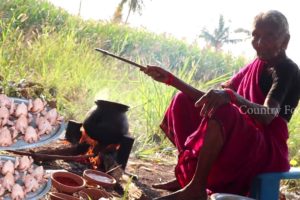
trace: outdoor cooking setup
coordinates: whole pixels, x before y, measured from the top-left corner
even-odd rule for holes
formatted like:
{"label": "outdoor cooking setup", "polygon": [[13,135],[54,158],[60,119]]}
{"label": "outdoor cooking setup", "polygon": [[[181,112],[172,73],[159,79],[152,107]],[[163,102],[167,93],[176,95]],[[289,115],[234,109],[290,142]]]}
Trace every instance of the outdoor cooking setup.
{"label": "outdoor cooking setup", "polygon": [[[59,148],[52,148],[52,146],[37,152],[31,153],[33,152],[11,151],[22,155],[29,155],[33,157],[38,161],[46,161],[58,159],[71,160],[78,160],[78,158],[85,158],[96,157],[98,153],[116,154],[114,156],[118,164],[124,169],[125,169],[134,140],[128,133],[128,120],[125,112],[128,111],[129,107],[119,103],[101,100],[97,100],[94,104],[98,105],[89,111],[85,120],[81,123],[73,120],[69,120],[66,126],[65,137],[61,140],[58,141],[58,145],[61,144]],[[98,165],[93,167],[99,167]]]}
{"label": "outdoor cooking setup", "polygon": [[66,132],[66,140],[74,144],[78,144],[76,149],[77,153],[82,153],[92,146],[94,155],[100,152],[111,153],[115,153],[115,158],[119,165],[124,169],[125,169],[134,140],[128,133],[128,122],[126,114],[129,108],[128,106],[119,103],[101,100],[95,101],[96,107],[92,108],[88,113],[83,123],[79,123],[74,121],[69,121],[68,126]]}
{"label": "outdoor cooking setup", "polygon": [[[50,108],[45,100],[38,99],[23,99],[7,97],[3,94],[0,94],[0,114],[2,117],[0,121],[0,134],[4,139],[0,140],[0,197],[4,197],[5,200],[16,199],[25,199],[29,200],[38,199],[46,195],[52,200],[63,199],[87,199],[88,196],[98,200],[101,196],[110,200],[112,192],[117,196],[121,196],[123,191],[122,187],[118,183],[125,170],[129,156],[133,146],[134,138],[129,135],[129,129],[128,120],[126,114],[129,108],[128,106],[120,103],[102,100],[96,100],[95,105],[86,115],[85,119],[81,122],[73,120],[65,122],[61,116],[56,112],[56,108]],[[108,55],[128,63],[142,69],[146,67],[133,62],[110,53],[101,49],[95,49],[103,54]],[[22,176],[15,176],[11,179],[7,178],[7,174],[6,169],[13,174],[15,169]],[[5,138],[10,131],[12,135],[10,139]],[[19,187],[15,191],[15,184]],[[107,194],[105,190],[111,191]],[[5,150],[6,154],[2,155]],[[130,176],[135,176],[127,173]],[[72,196],[75,191],[76,194]]]}
{"label": "outdoor cooking setup", "polygon": [[[97,100],[94,107],[88,112],[82,123],[73,120],[69,120],[66,126],[65,134],[64,138],[58,139],[53,145],[52,143],[45,147],[37,148],[37,151],[26,152],[24,151],[11,151],[12,153],[25,155],[29,155],[34,158],[34,160],[45,167],[45,169],[55,170],[59,170],[63,169],[83,177],[86,181],[90,179],[85,174],[88,169],[93,169],[99,172],[104,172],[103,176],[111,174],[113,176],[118,180],[125,171],[126,166],[134,141],[134,139],[128,134],[128,122],[126,114],[129,108],[128,106],[119,103],[101,100]],[[52,185],[54,186],[53,178],[52,180]],[[107,188],[112,190],[112,187]],[[119,192],[122,192],[119,187]],[[101,186],[104,184],[97,184]],[[71,176],[69,173],[67,176]]]}

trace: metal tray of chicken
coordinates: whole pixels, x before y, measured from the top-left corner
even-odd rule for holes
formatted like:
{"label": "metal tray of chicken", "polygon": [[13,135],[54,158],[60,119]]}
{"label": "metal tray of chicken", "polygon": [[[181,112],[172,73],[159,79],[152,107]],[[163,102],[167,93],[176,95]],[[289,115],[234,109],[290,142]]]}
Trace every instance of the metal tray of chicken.
{"label": "metal tray of chicken", "polygon": [[[24,140],[19,138],[15,143],[9,146],[1,147],[0,145],[0,151],[9,150],[18,150],[32,148],[39,147],[43,145],[48,144],[53,141],[57,140],[64,131],[66,127],[64,121],[62,121],[54,128],[53,128],[52,132],[48,134],[43,134],[37,142],[29,143],[25,142]],[[15,98],[9,97],[12,99],[13,99],[15,103],[19,104],[24,103],[27,105],[29,101],[27,99]],[[29,123],[34,127],[36,127],[35,122],[35,120],[32,121],[34,122]]]}
{"label": "metal tray of chicken", "polygon": [[[36,200],[46,195],[51,188],[52,185],[50,177],[46,180],[48,181],[41,185],[41,186],[38,190],[34,192],[30,192],[26,194],[26,196],[25,200]],[[11,161],[15,162],[15,157],[10,156],[6,156],[0,155],[0,160],[5,161],[11,160]],[[6,196],[5,195],[4,200],[11,200],[11,198]],[[23,182],[21,180],[17,180],[16,183],[22,184]],[[0,172],[0,180],[3,176]]]}

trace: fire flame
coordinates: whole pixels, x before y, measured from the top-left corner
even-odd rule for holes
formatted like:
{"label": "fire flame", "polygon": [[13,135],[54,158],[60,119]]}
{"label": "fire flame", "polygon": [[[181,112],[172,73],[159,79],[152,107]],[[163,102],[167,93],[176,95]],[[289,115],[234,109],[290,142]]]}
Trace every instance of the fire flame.
{"label": "fire flame", "polygon": [[[89,137],[84,129],[82,131],[82,135],[80,139],[79,143],[86,143],[90,145],[88,150],[86,153],[86,155],[95,155],[90,157],[85,161],[91,164],[93,169],[97,169],[99,168],[102,161],[100,157],[100,152],[96,152],[100,150],[99,147],[100,146],[98,142],[98,141],[95,140]],[[120,147],[120,144],[110,144],[106,146],[104,147],[106,148],[102,149],[104,152],[107,151],[118,151]]]}
{"label": "fire flame", "polygon": [[69,145],[71,143],[69,141],[65,140],[64,140],[61,142],[65,145]]}
{"label": "fire flame", "polygon": [[[79,142],[81,143],[85,143],[84,142],[90,145],[90,146],[86,154],[88,155],[95,154],[94,149],[95,149],[95,148],[98,144],[99,143],[95,140],[94,140],[87,135],[85,130],[82,130],[82,135]],[[88,158],[93,168],[94,169],[98,169],[98,168],[100,164],[100,158],[98,154],[96,154],[97,155]]]}

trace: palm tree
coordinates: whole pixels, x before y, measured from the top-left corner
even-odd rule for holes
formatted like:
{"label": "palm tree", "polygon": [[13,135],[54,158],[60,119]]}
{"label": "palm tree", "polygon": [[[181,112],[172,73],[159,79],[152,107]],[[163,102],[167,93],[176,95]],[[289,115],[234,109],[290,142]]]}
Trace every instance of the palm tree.
{"label": "palm tree", "polygon": [[122,13],[124,5],[127,3],[129,4],[129,9],[125,22],[126,24],[128,21],[128,19],[132,11],[133,13],[137,11],[140,12],[141,12],[143,5],[144,5],[143,0],[121,0],[121,1],[118,5],[114,13],[113,20],[115,22],[120,23],[122,20]]}
{"label": "palm tree", "polygon": [[[217,28],[215,29],[213,33],[211,33],[205,28],[203,28],[199,37],[204,39],[206,42],[217,50],[221,50],[224,44],[229,43],[236,43],[241,42],[244,40],[242,39],[229,39],[229,26],[225,26],[225,21],[223,15],[220,15],[219,20],[219,24]],[[242,32],[246,33],[248,31],[244,29],[238,29],[234,32]]]}
{"label": "palm tree", "polygon": [[238,33],[244,33],[246,36],[247,37],[243,40],[250,39],[251,35],[251,31],[248,30],[243,28],[239,28],[237,29],[233,32]]}
{"label": "palm tree", "polygon": [[127,24],[129,17],[131,13],[131,10],[134,14],[137,10],[139,13],[140,14],[141,14],[142,6],[143,8],[144,4],[143,0],[130,0],[129,5],[129,10],[127,14],[126,21],[125,19],[125,24]]}
{"label": "palm tree", "polygon": [[117,23],[120,23],[122,20],[122,13],[124,4],[128,1],[126,0],[121,0],[121,1],[118,5],[114,13],[113,17],[113,21]]}
{"label": "palm tree", "polygon": [[80,0],[79,4],[78,15],[79,17],[81,15],[82,1],[83,0]]}

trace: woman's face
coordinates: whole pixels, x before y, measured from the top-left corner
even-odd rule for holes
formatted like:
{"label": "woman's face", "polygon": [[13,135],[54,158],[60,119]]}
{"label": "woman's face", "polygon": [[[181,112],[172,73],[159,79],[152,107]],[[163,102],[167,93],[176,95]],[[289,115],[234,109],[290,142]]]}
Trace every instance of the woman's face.
{"label": "woman's face", "polygon": [[287,45],[286,40],[286,39],[283,34],[278,31],[278,29],[271,25],[267,24],[259,23],[261,24],[256,24],[252,33],[252,45],[253,47],[256,51],[259,58],[266,61],[269,61],[275,58],[279,55],[285,51]]}

